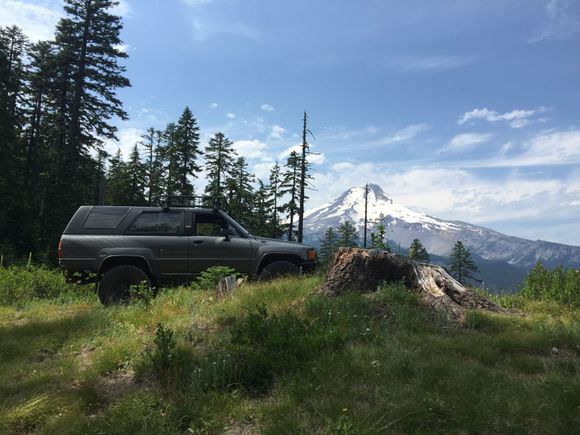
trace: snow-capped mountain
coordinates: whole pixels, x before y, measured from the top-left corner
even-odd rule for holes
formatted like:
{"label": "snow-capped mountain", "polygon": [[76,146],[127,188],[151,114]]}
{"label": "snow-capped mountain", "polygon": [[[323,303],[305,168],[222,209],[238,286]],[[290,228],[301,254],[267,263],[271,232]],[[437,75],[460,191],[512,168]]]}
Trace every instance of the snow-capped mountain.
{"label": "snow-capped mountain", "polygon": [[[539,259],[548,267],[561,266],[580,268],[580,247],[553,243],[539,240],[535,241],[505,235],[487,228],[459,221],[447,221],[416,212],[396,202],[387,196],[380,186],[369,183],[368,208],[369,234],[374,222],[382,219],[388,230],[387,237],[405,248],[409,246],[414,238],[419,238],[430,254],[448,257],[456,241],[461,240],[472,253],[486,260],[505,262],[511,265],[530,269]],[[345,220],[353,221],[361,233],[364,227],[365,187],[352,187],[330,203],[305,213],[305,239],[314,242],[321,239],[324,232],[329,226],[336,227]]]}

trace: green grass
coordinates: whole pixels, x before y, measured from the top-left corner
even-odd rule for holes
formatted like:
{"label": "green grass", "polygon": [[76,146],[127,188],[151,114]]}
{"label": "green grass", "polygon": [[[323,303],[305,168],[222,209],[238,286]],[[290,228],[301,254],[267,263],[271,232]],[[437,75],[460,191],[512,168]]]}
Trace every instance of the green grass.
{"label": "green grass", "polygon": [[[451,323],[447,317],[424,309],[416,297],[397,284],[384,287],[374,294],[327,298],[314,293],[322,278],[314,277],[244,285],[232,295],[218,299],[212,291],[182,287],[162,290],[155,300],[108,308],[102,307],[91,289],[70,288],[45,294],[19,286],[22,299],[4,299],[0,309],[0,433],[224,433],[329,433],[574,433],[580,425],[580,310],[553,302],[517,300],[518,315],[494,315],[474,311],[467,313],[463,324]],[[56,274],[46,281],[57,282]]]}

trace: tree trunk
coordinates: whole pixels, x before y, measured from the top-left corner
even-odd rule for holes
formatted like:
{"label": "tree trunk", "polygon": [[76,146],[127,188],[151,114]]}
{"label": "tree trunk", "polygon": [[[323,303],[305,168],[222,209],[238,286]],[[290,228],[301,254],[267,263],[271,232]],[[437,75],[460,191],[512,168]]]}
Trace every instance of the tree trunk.
{"label": "tree trunk", "polygon": [[328,296],[335,296],[351,292],[373,293],[382,282],[402,282],[412,291],[416,292],[429,305],[437,309],[443,309],[455,317],[460,317],[466,309],[481,309],[497,312],[504,312],[502,308],[475,292],[465,287],[448,274],[442,266],[416,262],[404,257],[392,254],[379,250],[367,250],[356,248],[340,248],[335,256],[333,265],[328,274],[326,281],[319,287],[318,292]]}

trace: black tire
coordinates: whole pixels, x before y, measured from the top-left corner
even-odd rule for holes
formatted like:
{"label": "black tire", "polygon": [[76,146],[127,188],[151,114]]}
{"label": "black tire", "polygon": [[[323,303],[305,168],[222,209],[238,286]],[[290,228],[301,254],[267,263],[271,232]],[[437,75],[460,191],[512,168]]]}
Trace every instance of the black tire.
{"label": "black tire", "polygon": [[262,271],[259,276],[259,281],[264,281],[282,277],[286,276],[297,275],[300,273],[300,268],[295,264],[289,261],[284,261],[275,261],[267,265]]}
{"label": "black tire", "polygon": [[127,265],[120,265],[112,268],[105,273],[100,280],[97,286],[97,292],[100,300],[103,305],[108,305],[120,303],[128,301],[130,297],[129,290],[130,286],[138,284],[144,281],[150,286],[150,279],[147,273],[137,266]]}

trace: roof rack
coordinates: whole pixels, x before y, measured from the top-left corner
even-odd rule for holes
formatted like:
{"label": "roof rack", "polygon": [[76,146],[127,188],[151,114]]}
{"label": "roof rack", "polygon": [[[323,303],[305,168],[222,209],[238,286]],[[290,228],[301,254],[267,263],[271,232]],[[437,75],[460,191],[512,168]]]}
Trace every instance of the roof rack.
{"label": "roof rack", "polygon": [[193,207],[212,208],[216,210],[222,208],[227,205],[225,198],[220,196],[209,196],[187,195],[163,195],[156,198],[155,202],[160,206],[164,208],[177,207]]}

